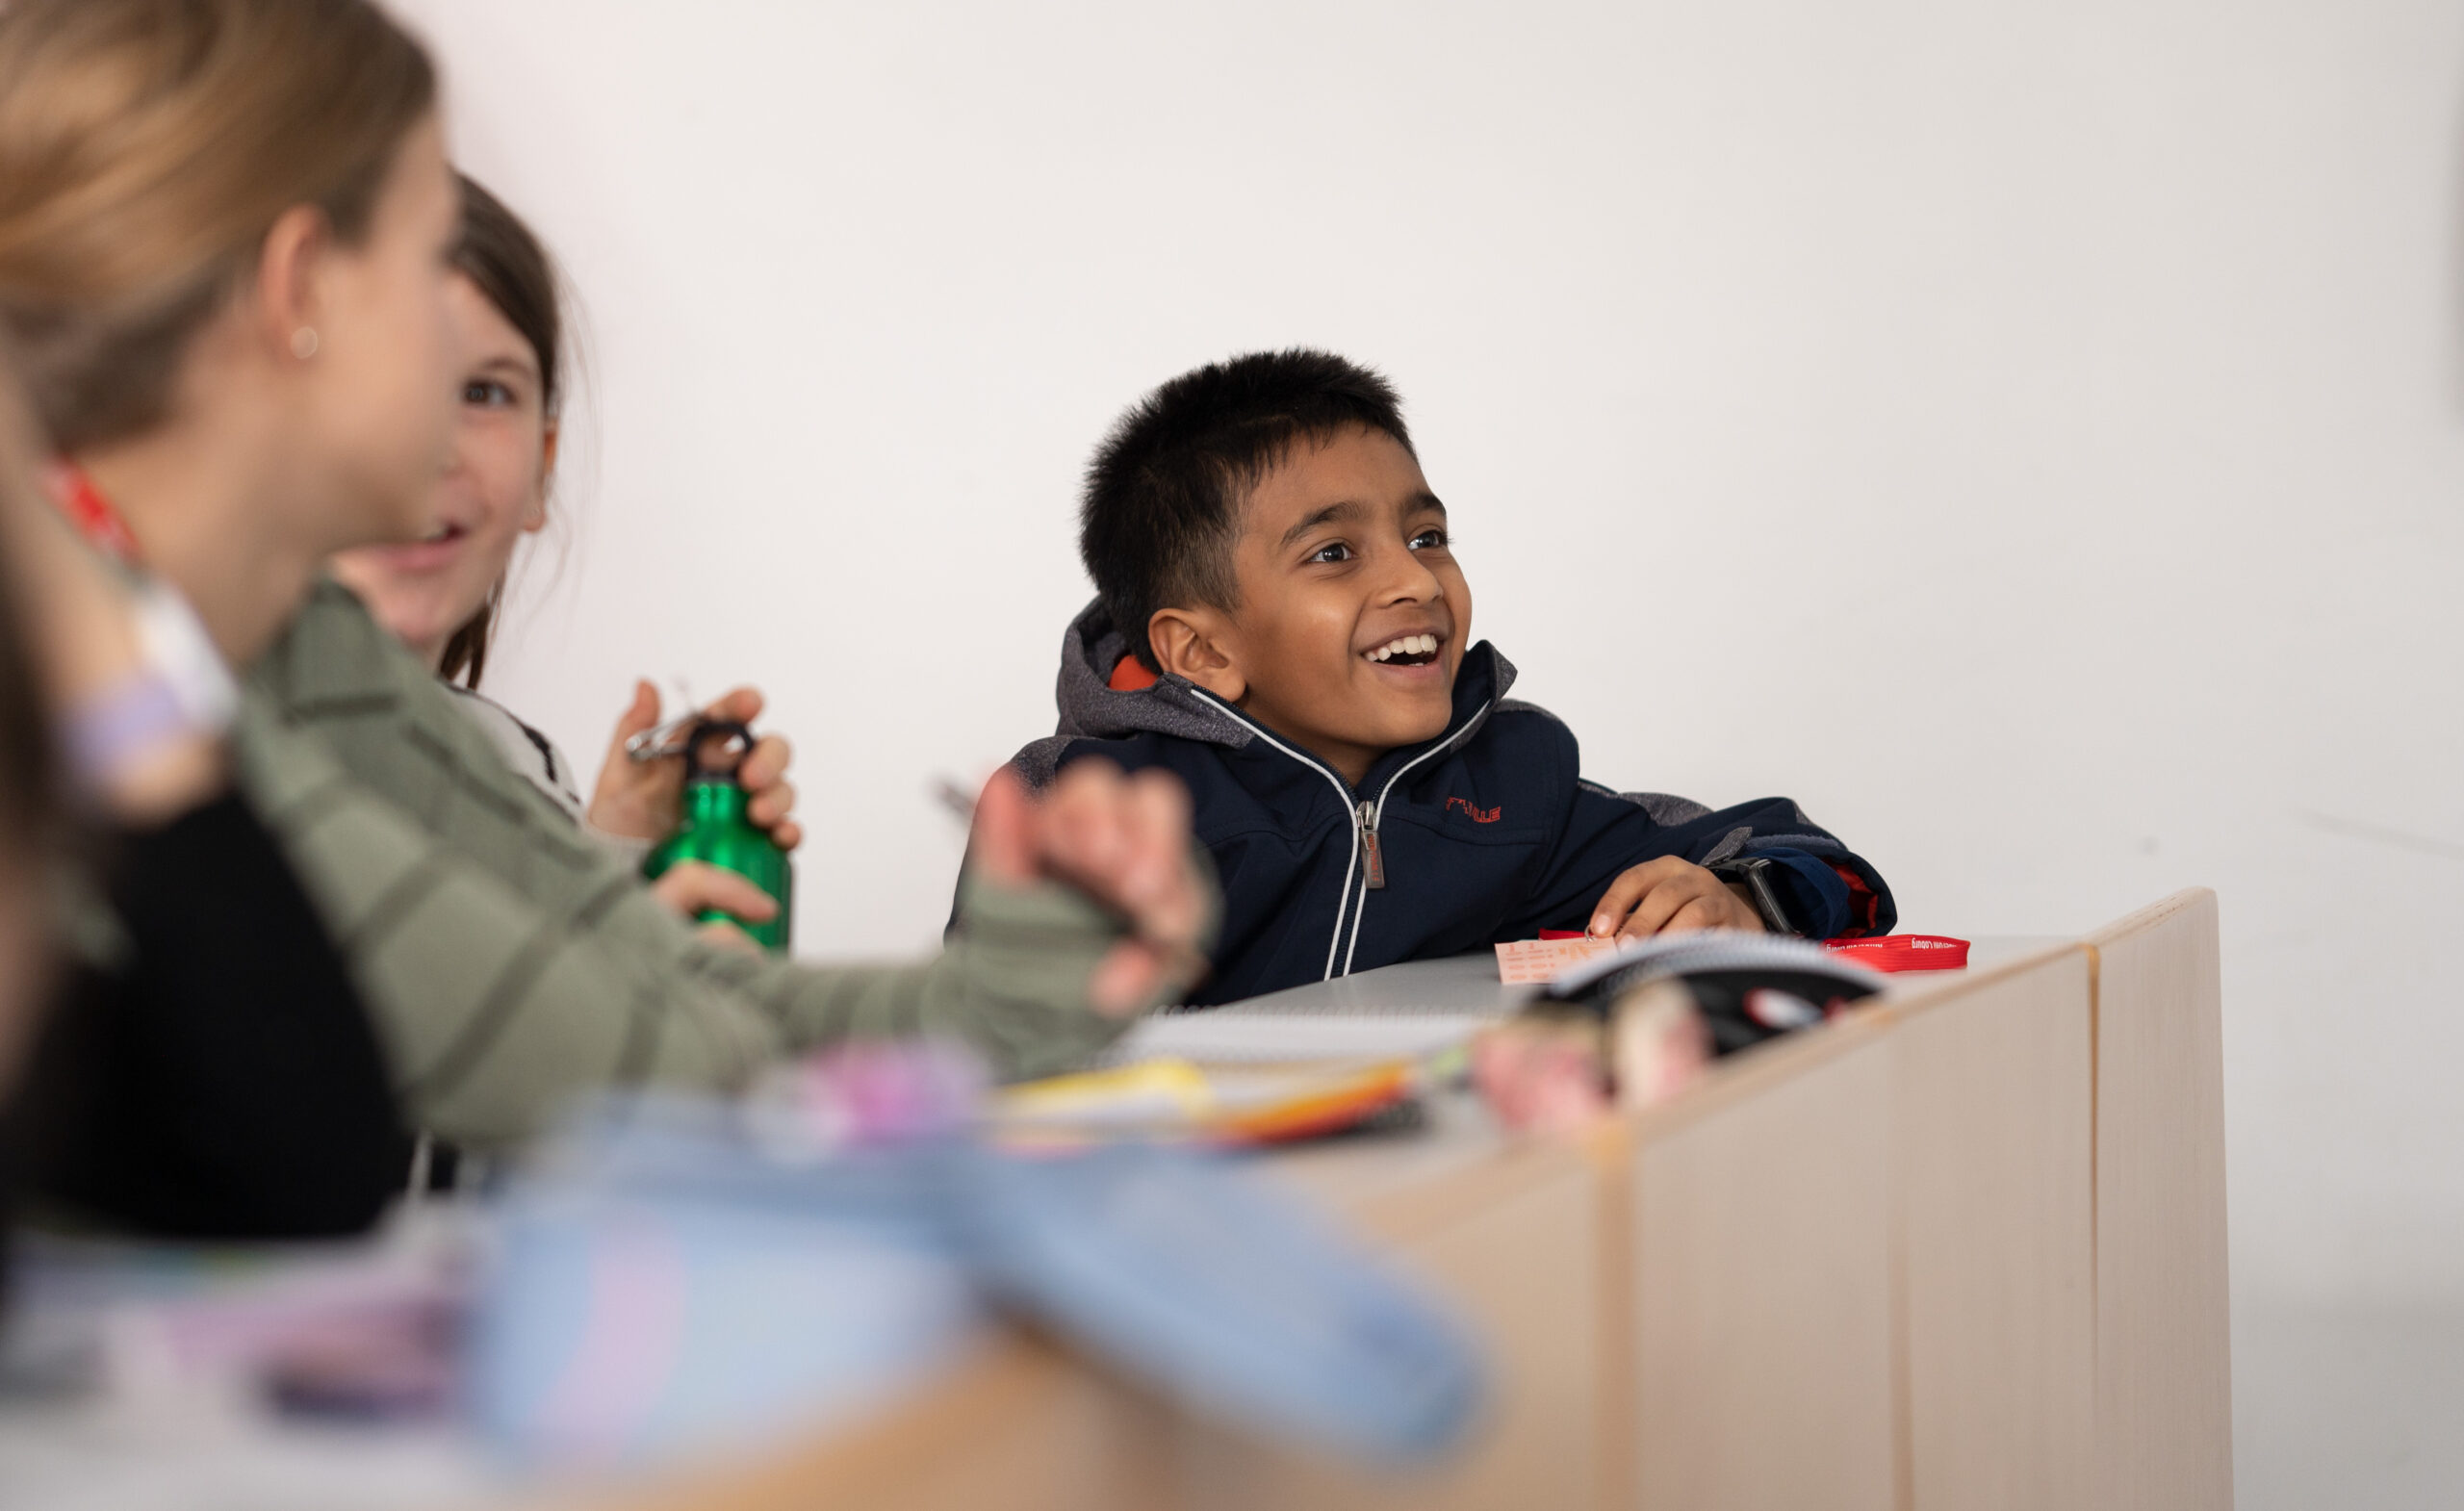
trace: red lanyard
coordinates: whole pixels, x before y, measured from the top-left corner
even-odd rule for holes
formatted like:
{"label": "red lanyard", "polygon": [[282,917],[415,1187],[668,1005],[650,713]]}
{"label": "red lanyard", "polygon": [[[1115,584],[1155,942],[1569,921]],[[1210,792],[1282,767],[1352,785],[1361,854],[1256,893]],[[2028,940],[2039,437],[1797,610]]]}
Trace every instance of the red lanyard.
{"label": "red lanyard", "polygon": [[83,470],[66,461],[59,461],[50,469],[47,483],[57,505],[89,543],[125,564],[136,564],[140,553],[137,540],[124,519]]}

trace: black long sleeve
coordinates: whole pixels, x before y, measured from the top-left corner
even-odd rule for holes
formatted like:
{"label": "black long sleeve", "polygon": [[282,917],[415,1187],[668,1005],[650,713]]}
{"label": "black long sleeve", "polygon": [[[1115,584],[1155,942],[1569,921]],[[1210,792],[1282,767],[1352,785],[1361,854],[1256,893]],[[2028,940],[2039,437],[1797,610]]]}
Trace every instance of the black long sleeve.
{"label": "black long sleeve", "polygon": [[151,831],[121,835],[107,865],[108,894],[133,947],[122,969],[74,968],[62,983],[11,1113],[12,1140],[25,1184],[48,1201],[116,1227],[182,1238],[252,1239],[340,1236],[368,1228],[401,1184],[409,1149],[381,1048],[334,945],[273,841],[239,796],[223,796]]}

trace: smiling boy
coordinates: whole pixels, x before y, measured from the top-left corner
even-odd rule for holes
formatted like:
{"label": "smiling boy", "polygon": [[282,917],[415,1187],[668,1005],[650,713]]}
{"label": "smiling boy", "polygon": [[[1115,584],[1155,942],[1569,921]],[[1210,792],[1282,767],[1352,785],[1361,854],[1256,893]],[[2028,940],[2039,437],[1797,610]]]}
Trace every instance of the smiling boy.
{"label": "smiling boy", "polygon": [[1700,928],[1778,929],[1817,937],[1888,932],[1895,910],[1881,875],[1782,798],[1717,810],[1661,794],[1622,794],[1580,779],[1575,735],[1545,710],[1505,698],[1516,673],[1490,644],[1472,642],[1473,595],[1450,543],[1447,509],[1424,476],[1392,388],[1379,375],[1326,353],[1292,349],[1206,366],[1165,384],[1124,416],[1091,464],[1082,516],[1081,552],[1100,593],[1065,637],[1058,734],[1028,747],[1014,763],[1032,783],[1089,755],[1178,773],[1195,799],[1194,831],[1217,863],[1227,906],[1213,976],[1193,1000],[1217,1003],[1402,960],[1464,953],[1553,928],[1635,935]]}

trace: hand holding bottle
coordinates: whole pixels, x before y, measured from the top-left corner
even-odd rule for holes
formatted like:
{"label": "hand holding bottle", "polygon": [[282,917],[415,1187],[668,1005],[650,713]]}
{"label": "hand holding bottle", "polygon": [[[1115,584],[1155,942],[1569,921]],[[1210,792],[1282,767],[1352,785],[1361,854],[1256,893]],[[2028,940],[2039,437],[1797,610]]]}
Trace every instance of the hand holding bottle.
{"label": "hand holding bottle", "polygon": [[643,859],[643,875],[658,884],[679,867],[698,864],[742,877],[776,905],[763,912],[751,912],[706,897],[714,880],[695,877],[681,901],[663,887],[654,887],[670,906],[686,907],[701,893],[705,905],[685,913],[704,925],[737,928],[759,946],[784,954],[790,943],[793,873],[787,854],[750,815],[751,796],[740,779],[741,766],[757,746],[747,726],[698,716],[681,739],[680,757],[684,770],[678,824]]}
{"label": "hand holding bottle", "polygon": [[[631,704],[618,720],[586,813],[592,826],[607,833],[656,842],[676,828],[685,773],[683,756],[673,755],[644,760],[631,756],[627,742],[659,726],[662,703],[653,683],[638,680]],[[749,816],[783,850],[793,850],[801,839],[801,826],[791,817],[796,793],[784,777],[793,753],[786,739],[766,733],[746,753],[736,774],[749,798]],[[706,716],[721,723],[753,724],[766,704],[757,688],[736,687],[707,706]]]}
{"label": "hand holding bottle", "polygon": [[[650,884],[650,890],[669,909],[688,920],[697,920],[696,931],[706,942],[758,955],[764,946],[742,925],[766,925],[778,917],[781,905],[747,878],[707,862],[685,859],[666,869]],[[700,922],[713,914],[727,914],[727,918]]]}

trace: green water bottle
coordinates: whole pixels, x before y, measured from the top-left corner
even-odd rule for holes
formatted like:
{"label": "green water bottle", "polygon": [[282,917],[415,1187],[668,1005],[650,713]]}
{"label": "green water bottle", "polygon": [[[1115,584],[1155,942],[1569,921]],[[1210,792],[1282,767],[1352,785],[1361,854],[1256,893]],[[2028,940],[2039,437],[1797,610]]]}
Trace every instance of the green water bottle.
{"label": "green water bottle", "polygon": [[744,724],[706,719],[693,727],[682,745],[686,770],[678,829],[652,849],[644,861],[643,876],[654,880],[680,861],[699,861],[742,875],[779,904],[777,915],[766,923],[754,924],[713,909],[701,913],[698,922],[732,922],[771,953],[784,953],[789,946],[793,874],[787,855],[749,816],[749,795],[738,780],[737,767],[753,746],[752,733]]}

